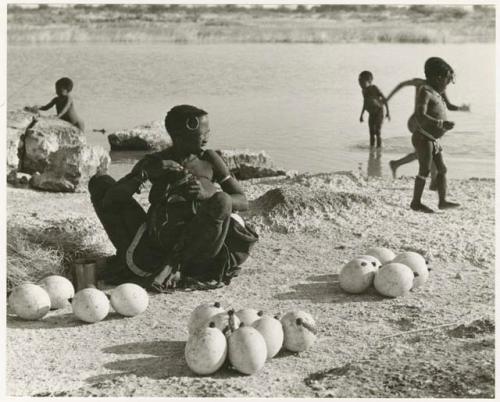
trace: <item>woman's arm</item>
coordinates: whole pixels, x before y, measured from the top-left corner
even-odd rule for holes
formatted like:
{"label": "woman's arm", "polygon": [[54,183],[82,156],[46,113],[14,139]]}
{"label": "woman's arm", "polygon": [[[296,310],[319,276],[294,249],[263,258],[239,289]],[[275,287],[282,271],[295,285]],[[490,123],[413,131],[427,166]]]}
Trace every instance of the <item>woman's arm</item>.
{"label": "woman's arm", "polygon": [[118,203],[124,203],[129,201],[135,193],[139,192],[141,186],[148,178],[147,172],[144,167],[145,159],[142,159],[133,167],[132,171],[115,183],[106,193],[103,199],[103,205],[104,207]]}
{"label": "woman's arm", "polygon": [[249,207],[248,201],[240,184],[231,174],[224,160],[213,150],[207,150],[206,153],[212,165],[214,173],[214,177],[221,187],[223,191],[231,196],[232,200],[233,211],[246,211]]}
{"label": "woman's arm", "polygon": [[48,110],[54,106],[57,98],[53,98],[49,103],[43,106],[38,107],[38,111],[39,110],[45,111]]}

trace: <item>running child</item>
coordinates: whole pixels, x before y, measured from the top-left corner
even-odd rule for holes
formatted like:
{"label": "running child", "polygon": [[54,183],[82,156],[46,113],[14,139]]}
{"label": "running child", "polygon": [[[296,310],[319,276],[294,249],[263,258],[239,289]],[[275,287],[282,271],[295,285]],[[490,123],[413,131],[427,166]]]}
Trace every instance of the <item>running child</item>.
{"label": "running child", "polygon": [[[417,96],[421,86],[426,84],[426,80],[421,78],[414,78],[400,83],[393,89],[387,97],[387,102],[400,90],[405,87],[410,86],[415,86],[415,100]],[[417,159],[416,152],[412,152],[401,158],[397,160],[392,160],[389,162],[390,168],[392,172],[393,178],[396,178],[396,172],[399,167],[403,165],[411,162]],[[470,111],[470,106],[466,104],[462,104],[461,106],[457,106],[451,103],[448,98],[445,91],[441,94],[448,110],[453,111]],[[430,187],[431,190],[435,190],[434,186],[434,182],[435,168],[433,167],[431,172],[433,177]],[[451,73],[454,77],[453,69]]]}
{"label": "running child", "polygon": [[358,82],[362,89],[363,99],[363,106],[360,117],[360,122],[363,122],[363,115],[366,109],[369,115],[368,123],[370,138],[370,147],[375,146],[375,138],[377,143],[377,147],[380,148],[382,144],[381,137],[381,129],[384,117],[384,104],[386,109],[386,113],[385,117],[390,120],[389,108],[386,99],[377,86],[373,85],[373,74],[369,71],[362,71],[359,75]]}
{"label": "running child", "polygon": [[35,106],[36,111],[40,110],[45,111],[50,109],[55,105],[56,107],[57,117],[70,123],[77,127],[83,132],[84,130],[84,124],[83,120],[79,118],[76,112],[73,99],[71,95],[71,92],[73,88],[73,83],[71,79],[66,77],[64,77],[56,81],[55,86],[57,96],[52,99],[48,104],[39,107]]}
{"label": "running child", "polygon": [[419,170],[415,180],[413,199],[410,205],[411,209],[419,212],[432,213],[432,209],[422,203],[421,199],[427,178],[430,173],[432,163],[434,163],[437,170],[436,183],[439,199],[438,209],[446,209],[458,207],[458,203],[451,202],[446,199],[447,186],[446,179],[447,169],[443,157],[442,148],[438,141],[445,133],[453,128],[455,123],[446,119],[447,102],[443,95],[448,84],[454,80],[454,71],[443,59],[436,57],[431,57],[426,62],[424,67],[426,79],[418,88],[415,103],[415,109],[407,124],[412,134],[412,143],[415,149],[417,158],[419,162]]}

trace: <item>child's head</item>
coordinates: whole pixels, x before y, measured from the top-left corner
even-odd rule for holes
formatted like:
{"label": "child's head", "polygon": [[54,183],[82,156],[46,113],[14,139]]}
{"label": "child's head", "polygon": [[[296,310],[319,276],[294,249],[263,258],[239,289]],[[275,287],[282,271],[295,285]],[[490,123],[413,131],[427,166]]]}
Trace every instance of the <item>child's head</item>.
{"label": "child's head", "polygon": [[210,129],[209,128],[207,112],[194,106],[188,105],[179,105],[172,108],[167,114],[165,118],[165,127],[173,142],[182,146],[193,153],[198,153],[207,142]]}
{"label": "child's head", "polygon": [[364,88],[368,87],[372,82],[373,80],[373,74],[369,71],[365,71],[367,70],[363,71],[359,74],[358,81],[361,87]]}
{"label": "child's head", "polygon": [[454,81],[454,71],[452,67],[446,62],[442,58],[436,57],[430,57],[425,63],[424,69],[426,78],[430,84],[434,86],[440,90],[444,90],[449,83]]}
{"label": "child's head", "polygon": [[57,95],[66,95],[73,90],[73,83],[71,79],[66,77],[63,77],[56,81],[55,86]]}

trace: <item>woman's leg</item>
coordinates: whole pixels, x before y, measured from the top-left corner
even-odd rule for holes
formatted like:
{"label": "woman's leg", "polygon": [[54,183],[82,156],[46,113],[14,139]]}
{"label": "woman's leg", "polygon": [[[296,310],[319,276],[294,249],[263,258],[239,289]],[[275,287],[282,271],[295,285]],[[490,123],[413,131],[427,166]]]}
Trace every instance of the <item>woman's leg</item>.
{"label": "woman's leg", "polygon": [[90,180],[88,185],[92,203],[95,211],[105,230],[110,240],[115,247],[119,255],[124,254],[135,235],[140,225],[146,221],[146,214],[142,207],[132,198],[123,202],[117,203],[110,206],[104,207],[102,201],[106,193],[116,182],[113,178],[108,175],[103,175],[99,176],[93,176]]}

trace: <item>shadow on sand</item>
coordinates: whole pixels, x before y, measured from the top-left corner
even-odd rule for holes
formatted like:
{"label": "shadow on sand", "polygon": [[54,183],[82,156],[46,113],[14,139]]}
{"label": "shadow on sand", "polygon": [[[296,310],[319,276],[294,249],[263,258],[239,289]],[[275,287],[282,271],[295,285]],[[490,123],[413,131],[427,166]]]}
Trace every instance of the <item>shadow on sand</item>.
{"label": "shadow on sand", "polygon": [[314,303],[336,303],[343,304],[343,303],[384,301],[384,298],[377,293],[374,288],[370,288],[365,292],[361,294],[348,294],[341,289],[338,280],[338,274],[327,275],[311,276],[305,279],[313,283],[302,283],[291,286],[294,291],[279,294],[274,297],[279,300],[309,300]]}
{"label": "shadow on sand", "polygon": [[[65,313],[49,312],[47,316],[39,320],[24,320],[12,314],[7,314],[7,328],[12,329],[41,329],[64,328],[76,327],[80,326],[91,325],[78,319],[73,313]],[[102,322],[124,318],[116,312],[110,312]]]}
{"label": "shadow on sand", "polygon": [[[104,364],[104,368],[118,372],[90,377],[86,379],[87,382],[92,383],[107,381],[129,375],[134,375],[138,377],[145,377],[153,379],[164,379],[170,377],[199,377],[187,365],[184,355],[184,351],[186,342],[182,341],[152,341],[150,342],[140,342],[130,343],[104,348],[102,352],[120,355],[130,355],[134,354],[143,355],[152,355],[149,357],[140,357],[129,359],[119,360]],[[244,376],[232,369],[225,362],[224,366],[215,373],[208,377],[212,379],[224,379],[234,377]]]}

